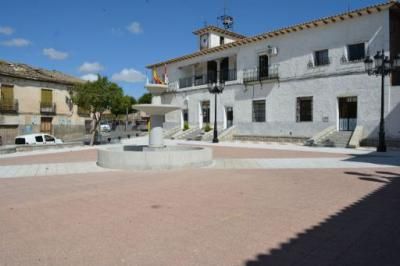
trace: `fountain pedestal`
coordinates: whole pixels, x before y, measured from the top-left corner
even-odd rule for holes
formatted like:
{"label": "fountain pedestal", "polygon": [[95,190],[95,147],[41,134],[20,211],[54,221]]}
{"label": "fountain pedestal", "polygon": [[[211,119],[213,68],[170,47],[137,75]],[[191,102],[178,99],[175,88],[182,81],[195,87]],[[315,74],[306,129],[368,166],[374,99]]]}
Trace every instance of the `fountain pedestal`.
{"label": "fountain pedestal", "polygon": [[180,107],[161,103],[161,94],[167,90],[167,85],[155,84],[147,84],[146,87],[152,95],[152,104],[146,104],[134,105],[133,108],[144,112],[150,115],[150,123],[149,142],[148,146],[130,145],[119,147],[107,148],[98,150],[98,157],[97,164],[102,167],[116,169],[146,170],[155,169],[170,169],[177,168],[200,167],[212,164],[212,152],[211,148],[203,147],[179,146],[164,146],[163,127],[165,114],[180,109]]}
{"label": "fountain pedestal", "polygon": [[146,84],[146,88],[152,95],[152,104],[144,104],[134,105],[133,108],[144,112],[150,115],[150,122],[149,143],[149,147],[154,148],[160,148],[164,147],[163,134],[163,126],[165,114],[181,108],[178,106],[170,105],[161,103],[161,94],[167,90],[167,85],[159,84]]}

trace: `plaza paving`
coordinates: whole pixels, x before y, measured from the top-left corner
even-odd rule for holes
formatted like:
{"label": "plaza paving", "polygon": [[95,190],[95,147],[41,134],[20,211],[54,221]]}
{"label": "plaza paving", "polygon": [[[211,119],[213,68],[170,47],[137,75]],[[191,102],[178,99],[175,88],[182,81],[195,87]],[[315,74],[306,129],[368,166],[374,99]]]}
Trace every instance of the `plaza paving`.
{"label": "plaza paving", "polygon": [[7,155],[0,158],[0,265],[397,265],[400,260],[400,211],[400,171],[399,152],[391,152],[383,156],[366,150],[319,149],[291,146],[234,143],[213,145],[216,162],[208,168],[164,171],[126,171],[102,169],[95,165],[96,150],[91,148]]}

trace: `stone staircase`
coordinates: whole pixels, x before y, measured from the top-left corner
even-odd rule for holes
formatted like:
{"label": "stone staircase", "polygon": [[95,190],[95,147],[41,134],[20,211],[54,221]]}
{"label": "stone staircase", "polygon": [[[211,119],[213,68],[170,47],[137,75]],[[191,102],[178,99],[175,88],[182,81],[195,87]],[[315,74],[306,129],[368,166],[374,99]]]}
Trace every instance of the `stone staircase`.
{"label": "stone staircase", "polygon": [[348,145],[352,136],[353,132],[354,131],[334,131],[317,141],[313,146],[334,147],[340,147],[344,148],[348,147]]}
{"label": "stone staircase", "polygon": [[171,137],[171,139],[187,139],[188,136],[192,136],[194,133],[199,131],[200,130],[197,126],[197,128],[191,128],[187,130],[183,131],[183,130],[178,132]]}
{"label": "stone staircase", "polygon": [[179,127],[175,127],[167,130],[164,130],[163,134],[165,139],[169,139],[173,137],[174,135],[178,134],[181,130],[181,128]]}
{"label": "stone staircase", "polygon": [[[223,129],[218,129],[218,137],[220,141],[224,140],[224,136],[229,132],[227,131],[232,131],[233,129],[233,127],[229,128]],[[213,130],[210,131],[205,133],[204,134],[201,140],[204,141],[212,141],[214,134],[213,135]]]}
{"label": "stone staircase", "polygon": [[189,140],[195,140],[199,141],[203,139],[202,138],[204,134],[203,130],[202,129],[199,129],[195,130],[186,135],[184,139]]}

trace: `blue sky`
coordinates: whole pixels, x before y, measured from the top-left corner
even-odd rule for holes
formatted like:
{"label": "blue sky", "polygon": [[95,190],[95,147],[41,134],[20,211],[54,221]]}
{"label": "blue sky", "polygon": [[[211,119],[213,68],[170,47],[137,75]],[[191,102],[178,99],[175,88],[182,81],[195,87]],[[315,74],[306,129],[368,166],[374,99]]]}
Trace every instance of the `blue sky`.
{"label": "blue sky", "polygon": [[[25,63],[49,69],[55,69],[78,77],[98,73],[113,78],[130,95],[137,97],[145,92],[144,86],[145,65],[193,52],[197,49],[197,40],[192,31],[203,26],[205,21],[209,24],[217,23],[216,17],[223,13],[224,0],[203,0],[199,1],[165,0],[48,0],[4,0],[1,7],[0,26],[0,59]],[[227,0],[228,14],[236,18],[234,31],[246,35],[253,35],[284,26],[330,15],[356,8],[378,3],[371,0],[339,0],[331,1],[305,0],[299,1]]]}

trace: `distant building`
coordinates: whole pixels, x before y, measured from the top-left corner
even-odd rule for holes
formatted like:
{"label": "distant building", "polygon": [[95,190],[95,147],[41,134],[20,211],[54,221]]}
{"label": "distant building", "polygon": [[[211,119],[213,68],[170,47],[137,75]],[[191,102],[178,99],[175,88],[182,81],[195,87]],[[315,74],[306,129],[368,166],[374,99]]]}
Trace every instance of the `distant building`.
{"label": "distant building", "polygon": [[[271,137],[280,138],[309,138],[330,128],[338,133],[342,131],[353,132],[358,126],[362,132],[362,141],[369,143],[375,142],[378,136],[380,112],[380,78],[366,75],[364,61],[367,55],[374,56],[377,51],[385,49],[385,55],[393,57],[400,53],[400,4],[396,0],[359,9],[247,37],[215,26],[208,26],[194,32],[198,37],[199,51],[147,66],[161,77],[164,72],[166,77],[163,81],[168,91],[162,95],[162,102],[180,106],[183,109],[166,115],[165,127],[182,127],[187,122],[191,128],[203,128],[207,123],[214,124],[214,97],[207,90],[207,84],[221,80],[225,81],[224,93],[218,96],[217,123],[221,130],[234,126],[234,135],[239,139],[263,140]],[[387,140],[400,143],[400,72],[385,78],[385,100],[386,134]]]}
{"label": "distant building", "polygon": [[72,104],[70,93],[71,88],[74,84],[83,82],[82,80],[62,73],[57,71],[51,71],[30,66],[25,64],[13,63],[0,60],[0,134],[3,144],[13,144],[15,136],[22,134],[26,134],[38,132],[44,132],[52,134],[60,138],[67,139],[82,136],[85,132],[85,117],[87,117],[87,123],[91,123],[88,114],[78,114],[78,108]]}

